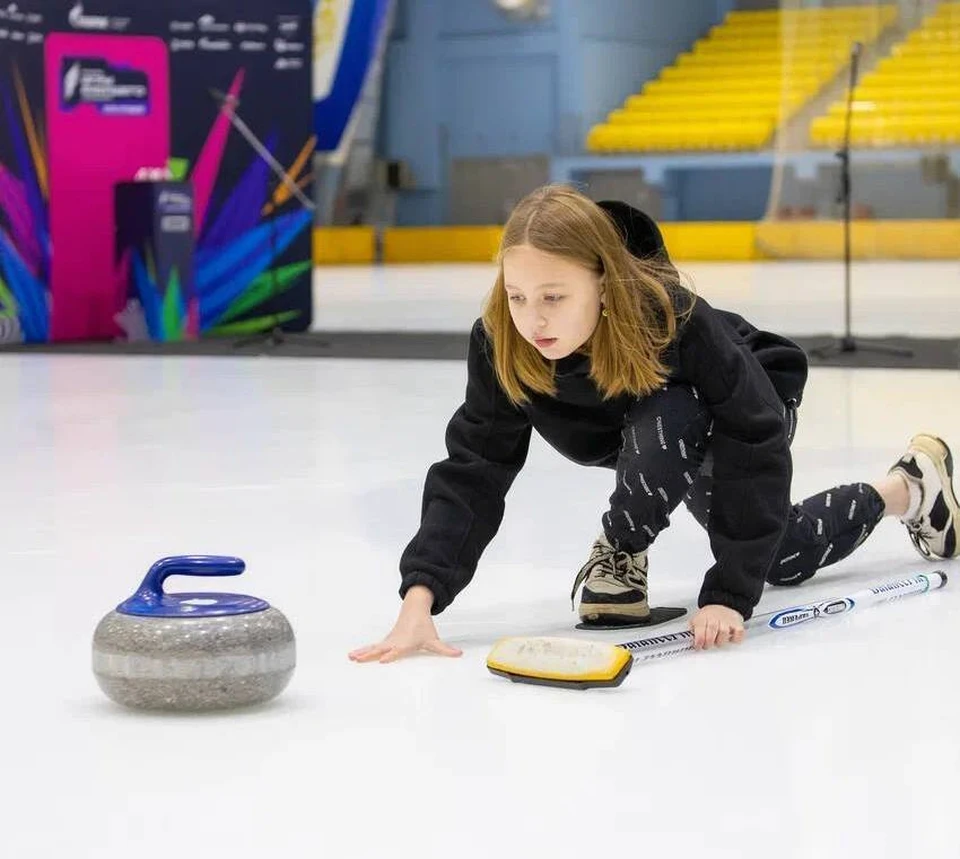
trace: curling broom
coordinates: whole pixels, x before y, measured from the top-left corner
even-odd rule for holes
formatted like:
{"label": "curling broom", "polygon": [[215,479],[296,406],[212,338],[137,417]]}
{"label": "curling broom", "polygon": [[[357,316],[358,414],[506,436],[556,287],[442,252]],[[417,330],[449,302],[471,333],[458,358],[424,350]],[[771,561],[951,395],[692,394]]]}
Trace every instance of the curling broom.
{"label": "curling broom", "polygon": [[[694,633],[686,630],[681,632],[646,638],[619,644],[554,637],[508,637],[496,642],[487,658],[487,667],[492,673],[515,682],[583,689],[619,686],[629,673],[634,663],[663,659],[694,651]],[[751,638],[759,633],[785,630],[815,620],[848,614],[852,611],[940,589],[947,584],[947,575],[940,570],[887,582],[843,596],[791,607],[753,617],[743,625]]]}

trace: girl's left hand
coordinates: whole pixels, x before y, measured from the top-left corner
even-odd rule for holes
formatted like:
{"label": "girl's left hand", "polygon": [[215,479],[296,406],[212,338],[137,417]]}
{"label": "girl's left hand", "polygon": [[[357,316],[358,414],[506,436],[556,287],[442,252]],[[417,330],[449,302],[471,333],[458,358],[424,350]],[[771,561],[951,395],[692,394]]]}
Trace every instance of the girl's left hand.
{"label": "girl's left hand", "polygon": [[690,628],[695,636],[695,649],[708,649],[715,645],[720,646],[728,642],[737,644],[741,643],[744,637],[743,617],[737,611],[721,605],[707,605],[700,609],[690,621]]}

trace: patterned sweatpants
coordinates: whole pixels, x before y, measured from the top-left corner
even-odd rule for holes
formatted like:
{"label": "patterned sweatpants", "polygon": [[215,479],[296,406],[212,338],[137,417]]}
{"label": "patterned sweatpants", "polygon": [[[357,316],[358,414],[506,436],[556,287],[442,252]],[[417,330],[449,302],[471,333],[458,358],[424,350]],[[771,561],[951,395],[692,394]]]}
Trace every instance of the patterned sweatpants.
{"label": "patterned sweatpants", "polygon": [[[616,486],[602,520],[606,536],[614,546],[634,553],[645,550],[669,523],[671,514],[682,500],[698,522],[706,529],[709,517],[712,491],[711,416],[694,388],[677,383],[637,401],[626,419],[621,449],[616,465]],[[884,503],[873,486],[859,483],[834,487],[793,505],[784,541],[767,575],[768,583],[793,586],[810,578],[820,569],[844,558],[865,541],[884,515]],[[796,428],[796,410],[788,409],[789,439],[792,444]]]}

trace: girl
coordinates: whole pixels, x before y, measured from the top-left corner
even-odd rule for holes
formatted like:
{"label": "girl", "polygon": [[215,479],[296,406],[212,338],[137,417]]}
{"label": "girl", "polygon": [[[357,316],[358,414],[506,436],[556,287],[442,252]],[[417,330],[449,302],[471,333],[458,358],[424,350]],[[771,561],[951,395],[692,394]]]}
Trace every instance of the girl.
{"label": "girl", "polygon": [[683,287],[666,253],[659,230],[649,217],[621,202],[596,203],[568,187],[546,186],[520,201],[504,228],[496,284],[469,338],[467,396],[446,427],[447,457],[426,473],[420,530],[401,555],[400,618],[383,642],[351,652],[351,660],[389,662],[420,649],[454,657],[462,652],[440,641],[432,621],[472,579],[480,556],[502,522],[505,495],[525,461],[532,429],[573,462],[614,470],[615,486],[596,542],[573,587],[583,586],[578,613],[584,623],[636,625],[649,620],[647,551],[681,500],[708,533],[715,562],[706,573],[691,626],[698,649],[743,640],[743,625],[760,599],[765,583],[797,585],[853,552],[886,514],[900,517],[920,554],[928,558],[957,558],[958,504],[952,486],[952,456],[943,440],[921,433],[882,480],[836,487],[790,506],[791,446],[807,374],[806,356],[792,341],[756,329],[736,314],[715,309]]}

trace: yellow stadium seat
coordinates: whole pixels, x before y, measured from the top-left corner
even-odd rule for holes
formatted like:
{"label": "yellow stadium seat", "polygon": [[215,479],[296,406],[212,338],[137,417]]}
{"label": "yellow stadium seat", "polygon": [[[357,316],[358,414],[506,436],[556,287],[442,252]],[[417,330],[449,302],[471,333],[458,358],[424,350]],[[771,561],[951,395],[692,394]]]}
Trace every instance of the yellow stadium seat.
{"label": "yellow stadium seat", "polygon": [[674,62],[590,130],[585,145],[593,152],[631,152],[757,149],[768,145],[779,127],[845,68],[854,42],[873,42],[897,17],[896,6],[888,2],[881,6],[855,6],[788,10],[732,11],[690,50],[679,54]]}
{"label": "yellow stadium seat", "polygon": [[[851,143],[861,146],[875,146],[879,147],[912,145],[953,144],[960,142],[960,116],[939,116],[875,117],[851,124]],[[811,138],[816,142],[826,145],[837,145],[843,140],[844,124],[842,118],[820,117],[811,125]]]}
{"label": "yellow stadium seat", "polygon": [[[855,91],[851,113],[851,140],[855,145],[880,147],[960,144],[960,3],[942,4],[902,41],[861,80]],[[845,97],[829,106],[825,114],[815,119],[810,128],[810,140],[814,145],[834,146],[843,139],[847,110]]]}
{"label": "yellow stadium seat", "polygon": [[[893,101],[876,101],[857,98],[852,105],[852,115],[858,115],[906,116],[935,114],[948,114],[952,113],[960,115],[960,91],[954,99],[945,98],[924,100],[920,99],[908,99]],[[831,105],[827,115],[845,117],[847,110],[846,102],[838,102]]]}

